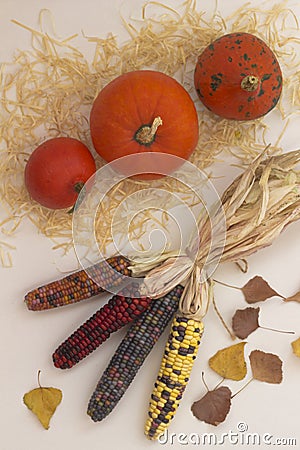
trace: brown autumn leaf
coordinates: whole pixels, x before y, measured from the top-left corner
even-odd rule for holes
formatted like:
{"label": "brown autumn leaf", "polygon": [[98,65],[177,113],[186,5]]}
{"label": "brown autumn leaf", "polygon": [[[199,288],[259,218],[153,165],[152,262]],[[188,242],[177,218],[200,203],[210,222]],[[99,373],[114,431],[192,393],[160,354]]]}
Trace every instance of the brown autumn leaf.
{"label": "brown autumn leaf", "polygon": [[299,302],[300,304],[300,291],[298,292],[292,296],[285,298],[284,299],[285,302],[289,302],[292,301]]}
{"label": "brown autumn leaf", "polygon": [[[60,403],[62,399],[62,392],[60,389],[49,387],[42,387],[39,381],[39,387],[32,390],[25,394],[23,397],[24,404],[35,414],[45,429],[49,429],[50,420],[55,412],[56,408]],[[39,378],[40,373],[39,371],[38,376]]]}
{"label": "brown autumn leaf", "polygon": [[244,356],[244,347],[247,342],[241,342],[231,346],[218,351],[218,352],[209,359],[209,366],[222,377],[238,381],[243,379],[246,376],[247,370],[246,364]]}
{"label": "brown autumn leaf", "polygon": [[263,301],[274,296],[283,297],[278,293],[260,276],[255,276],[246,283],[241,289],[244,295],[246,301],[251,304],[256,302]]}
{"label": "brown autumn leaf", "polygon": [[254,379],[265,382],[275,384],[281,384],[283,375],[282,370],[282,361],[278,356],[271,353],[266,353],[260,350],[255,350],[251,352],[249,358],[253,376]]}
{"label": "brown autumn leaf", "polygon": [[216,426],[224,421],[227,415],[230,410],[231,404],[231,398],[232,394],[230,389],[227,387],[220,387],[214,390],[209,391],[199,400],[193,403],[191,410],[194,416],[198,419],[212,425]]}
{"label": "brown autumn leaf", "polygon": [[250,307],[247,308],[238,310],[237,309],[232,319],[232,328],[235,334],[238,338],[243,339],[247,338],[252,332],[259,328],[259,320],[258,322],[260,309],[259,307],[256,308]]}
{"label": "brown autumn leaf", "polygon": [[300,336],[299,338],[291,343],[293,350],[294,354],[299,357],[300,357]]}

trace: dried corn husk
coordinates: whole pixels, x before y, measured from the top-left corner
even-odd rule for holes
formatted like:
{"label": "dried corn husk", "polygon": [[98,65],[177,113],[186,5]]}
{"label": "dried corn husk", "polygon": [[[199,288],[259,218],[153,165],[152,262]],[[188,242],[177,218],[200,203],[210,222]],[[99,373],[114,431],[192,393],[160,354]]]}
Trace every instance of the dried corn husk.
{"label": "dried corn husk", "polygon": [[185,289],[181,298],[180,309],[183,314],[190,317],[204,318],[212,293],[210,286],[210,267],[219,262],[238,261],[271,244],[286,226],[300,218],[300,172],[296,167],[300,160],[300,149],[286,154],[265,158],[265,152],[258,156],[242,174],[236,178],[226,190],[221,198],[222,208],[216,211],[213,220],[217,223],[224,213],[226,220],[226,233],[223,249],[221,245],[211,248],[211,217],[203,218],[199,225],[199,249],[194,260],[191,258],[193,242],[185,255],[167,260],[147,274],[144,281],[147,292],[150,296],[159,297],[163,295],[178,283],[177,272],[181,283],[185,283]]}

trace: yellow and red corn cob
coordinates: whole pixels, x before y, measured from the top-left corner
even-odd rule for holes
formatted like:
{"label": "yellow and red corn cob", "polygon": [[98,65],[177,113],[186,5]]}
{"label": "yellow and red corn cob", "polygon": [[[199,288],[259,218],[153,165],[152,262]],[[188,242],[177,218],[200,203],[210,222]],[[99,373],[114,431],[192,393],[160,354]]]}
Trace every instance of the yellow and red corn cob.
{"label": "yellow and red corn cob", "polygon": [[147,309],[151,301],[150,297],[140,296],[138,283],[133,283],[122,290],[118,295],[114,295],[111,299],[83,324],[55,350],[52,357],[55,367],[63,369],[72,367],[92,352],[108,339],[111,334],[133,320]]}
{"label": "yellow and red corn cob", "polygon": [[152,301],[149,307],[141,316],[136,319],[119,345],[108,366],[101,377],[89,402],[87,412],[91,417],[93,421],[101,421],[112,411],[124,394],[136,375],[141,366],[176,311],[178,307],[179,300],[183,291],[183,287],[179,285],[163,297]]}
{"label": "yellow and red corn cob", "polygon": [[[122,256],[117,256],[90,267],[88,271],[91,276],[84,270],[77,271],[63,278],[35,289],[26,294],[24,300],[29,310],[38,311],[44,310],[75,303],[85,299],[87,299],[100,293],[112,286],[118,286],[123,280],[119,274],[126,276],[131,276],[131,271],[127,268],[130,264],[128,260]],[[111,269],[107,264],[111,265]]]}
{"label": "yellow and red corn cob", "polygon": [[148,413],[148,418],[145,425],[145,434],[150,439],[156,439],[166,430],[178,407],[189,379],[190,375],[197,353],[203,331],[203,323],[200,321],[183,317],[174,317],[169,336],[166,345],[160,368],[151,397]]}

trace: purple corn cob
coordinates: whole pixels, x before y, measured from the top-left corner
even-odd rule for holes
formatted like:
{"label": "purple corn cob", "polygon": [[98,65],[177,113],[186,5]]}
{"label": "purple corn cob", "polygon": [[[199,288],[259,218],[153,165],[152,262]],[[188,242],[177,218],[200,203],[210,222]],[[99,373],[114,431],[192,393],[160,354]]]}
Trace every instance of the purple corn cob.
{"label": "purple corn cob", "polygon": [[101,421],[112,411],[122,397],[133,380],[144,361],[172,318],[178,307],[179,300],[183,291],[183,287],[179,285],[163,297],[158,299],[152,300],[148,309],[139,317],[135,321],[131,326],[117,349],[99,381],[93,394],[89,402],[87,412],[91,417],[93,421]]}

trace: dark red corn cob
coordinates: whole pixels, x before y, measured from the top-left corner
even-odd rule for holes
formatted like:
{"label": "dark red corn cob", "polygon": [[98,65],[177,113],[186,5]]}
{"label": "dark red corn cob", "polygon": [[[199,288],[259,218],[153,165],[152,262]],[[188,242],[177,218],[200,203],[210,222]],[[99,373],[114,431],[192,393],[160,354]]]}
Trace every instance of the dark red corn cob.
{"label": "dark red corn cob", "polygon": [[135,321],[131,326],[124,337],[99,381],[93,394],[89,402],[87,412],[91,417],[93,421],[101,421],[112,411],[122,397],[133,380],[144,361],[172,318],[178,307],[179,300],[183,291],[183,287],[179,285],[163,297],[152,301],[148,309],[139,317]]}
{"label": "dark red corn cob", "polygon": [[122,290],[119,294],[112,297],[107,304],[102,307],[57,348],[53,355],[53,361],[55,366],[62,369],[70,368],[87,356],[105,341],[110,335],[141,314],[148,308],[151,299],[144,296],[139,298],[138,284],[133,283]]}
{"label": "dark red corn cob", "polygon": [[[38,311],[44,310],[75,303],[91,297],[103,292],[107,288],[120,285],[123,280],[119,274],[126,276],[131,276],[131,272],[129,268],[130,262],[122,256],[117,256],[90,267],[88,271],[92,278],[87,273],[84,269],[73,273],[63,278],[45,285],[33,290],[26,294],[24,300],[29,310]],[[107,264],[111,265],[111,269]]]}

